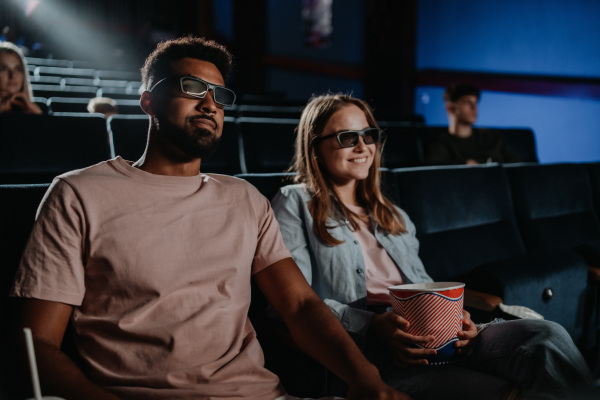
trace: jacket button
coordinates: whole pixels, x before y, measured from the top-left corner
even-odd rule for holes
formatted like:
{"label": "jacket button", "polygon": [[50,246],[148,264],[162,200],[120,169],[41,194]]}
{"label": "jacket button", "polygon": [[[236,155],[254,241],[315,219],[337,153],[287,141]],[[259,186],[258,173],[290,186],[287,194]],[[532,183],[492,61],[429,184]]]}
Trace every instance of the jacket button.
{"label": "jacket button", "polygon": [[359,242],[356,240],[354,240],[354,244],[358,244]]}
{"label": "jacket button", "polygon": [[357,271],[356,272],[359,274],[360,274],[364,271],[360,268],[359,268],[355,270]]}

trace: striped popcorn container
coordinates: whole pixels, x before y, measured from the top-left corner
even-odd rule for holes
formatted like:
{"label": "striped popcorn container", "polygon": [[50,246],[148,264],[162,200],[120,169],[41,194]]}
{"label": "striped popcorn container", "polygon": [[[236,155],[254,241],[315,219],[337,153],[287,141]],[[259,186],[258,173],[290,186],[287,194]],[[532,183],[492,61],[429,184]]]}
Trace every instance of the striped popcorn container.
{"label": "striped popcorn container", "polygon": [[417,284],[406,284],[389,287],[392,307],[396,313],[408,320],[410,324],[407,332],[416,336],[434,335],[434,340],[421,347],[437,349],[437,355],[428,358],[430,365],[442,365],[452,362],[456,351],[454,344],[458,339],[457,334],[462,328],[462,318],[464,287],[465,283],[455,282],[429,282]]}

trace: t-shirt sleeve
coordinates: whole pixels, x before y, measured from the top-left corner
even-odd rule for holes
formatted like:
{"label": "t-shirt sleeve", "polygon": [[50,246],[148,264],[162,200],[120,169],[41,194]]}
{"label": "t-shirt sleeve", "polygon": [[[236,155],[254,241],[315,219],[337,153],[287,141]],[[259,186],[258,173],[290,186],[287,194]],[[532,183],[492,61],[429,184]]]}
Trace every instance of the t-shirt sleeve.
{"label": "t-shirt sleeve", "polygon": [[10,296],[33,298],[64,303],[76,306],[81,305],[85,292],[84,240],[85,236],[85,226],[84,211],[81,203],[75,192],[70,185],[61,179],[56,179],[50,187],[39,207],[33,229],[26,246],[10,292]]}
{"label": "t-shirt sleeve", "polygon": [[274,263],[283,259],[293,257],[285,244],[281,235],[279,225],[275,217],[269,201],[262,195],[255,201],[255,208],[257,213],[258,227],[258,238],[256,251],[254,257],[252,269],[252,274],[255,274]]}

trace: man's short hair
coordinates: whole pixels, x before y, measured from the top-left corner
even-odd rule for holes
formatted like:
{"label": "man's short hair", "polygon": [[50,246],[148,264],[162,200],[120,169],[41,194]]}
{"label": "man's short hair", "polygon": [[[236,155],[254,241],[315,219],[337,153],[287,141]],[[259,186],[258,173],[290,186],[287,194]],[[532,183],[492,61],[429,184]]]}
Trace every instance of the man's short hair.
{"label": "man's short hair", "polygon": [[225,80],[232,69],[233,57],[229,51],[222,45],[214,41],[192,35],[188,35],[179,38],[163,41],[159,43],[154,51],[148,56],[142,69],[142,79],[143,85],[147,91],[159,80],[169,76],[171,73],[171,63],[187,57],[209,62],[215,65]]}
{"label": "man's short hair", "polygon": [[444,102],[456,102],[460,97],[468,95],[472,95],[476,96],[479,101],[480,97],[480,89],[472,84],[464,83],[458,83],[460,84],[451,85],[447,86],[443,96]]}

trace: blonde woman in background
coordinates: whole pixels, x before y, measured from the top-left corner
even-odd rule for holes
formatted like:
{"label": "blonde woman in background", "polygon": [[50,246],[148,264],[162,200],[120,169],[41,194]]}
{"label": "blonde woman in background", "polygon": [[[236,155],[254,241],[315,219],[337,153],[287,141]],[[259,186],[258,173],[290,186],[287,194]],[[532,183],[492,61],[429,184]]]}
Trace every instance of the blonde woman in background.
{"label": "blonde woman in background", "polygon": [[15,45],[9,42],[0,42],[0,113],[12,113],[41,114],[42,112],[38,105],[33,102],[33,96],[28,73],[26,60],[21,50]]}

